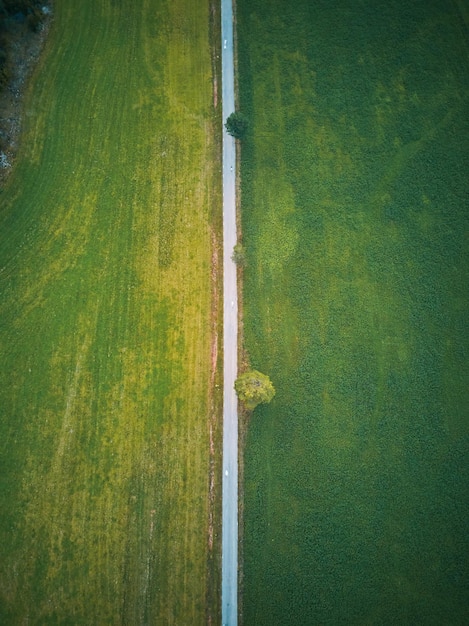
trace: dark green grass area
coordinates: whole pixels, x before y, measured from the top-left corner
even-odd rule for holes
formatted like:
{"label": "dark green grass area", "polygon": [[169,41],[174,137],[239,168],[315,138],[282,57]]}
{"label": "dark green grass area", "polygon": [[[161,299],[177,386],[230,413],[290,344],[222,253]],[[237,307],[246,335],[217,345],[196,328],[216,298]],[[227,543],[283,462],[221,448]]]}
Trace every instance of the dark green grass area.
{"label": "dark green grass area", "polygon": [[242,145],[242,225],[248,260],[244,282],[245,338],[252,365],[270,375],[278,393],[270,406],[257,408],[250,422],[245,455],[244,580],[244,624],[468,624],[468,520],[469,304],[468,123],[469,81],[467,8],[463,2],[343,1],[296,2],[240,0],[238,8],[240,107],[250,119],[250,135]]}

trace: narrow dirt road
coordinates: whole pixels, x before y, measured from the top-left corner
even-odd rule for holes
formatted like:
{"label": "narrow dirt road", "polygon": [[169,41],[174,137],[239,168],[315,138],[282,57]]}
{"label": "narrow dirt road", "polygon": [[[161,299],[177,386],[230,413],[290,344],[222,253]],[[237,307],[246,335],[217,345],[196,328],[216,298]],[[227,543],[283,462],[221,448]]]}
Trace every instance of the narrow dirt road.
{"label": "narrow dirt road", "polygon": [[[237,374],[237,308],[236,266],[231,258],[236,239],[236,211],[235,188],[236,152],[235,140],[223,129],[223,200],[224,274],[224,369],[223,436],[222,533],[222,624],[228,626],[237,626],[238,556],[238,428],[237,399],[234,388],[234,384]],[[222,106],[223,124],[235,108],[234,87],[233,39],[233,17],[231,0],[221,0],[222,70]]]}

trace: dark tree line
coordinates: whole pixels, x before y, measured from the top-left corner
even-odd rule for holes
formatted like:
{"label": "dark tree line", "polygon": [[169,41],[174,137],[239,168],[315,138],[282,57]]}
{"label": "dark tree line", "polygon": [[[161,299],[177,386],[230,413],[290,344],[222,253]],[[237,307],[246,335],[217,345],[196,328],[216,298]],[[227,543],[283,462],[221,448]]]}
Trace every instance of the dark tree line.
{"label": "dark tree line", "polygon": [[11,16],[14,15],[22,14],[26,16],[40,9],[42,3],[38,0],[0,0],[0,13],[2,16],[7,15]]}
{"label": "dark tree line", "polygon": [[41,8],[44,3],[39,0],[0,0],[0,90],[4,88],[10,80],[12,72],[10,54],[9,52],[12,40],[18,32],[18,27],[26,28],[33,32],[37,32],[40,28],[45,16]]}

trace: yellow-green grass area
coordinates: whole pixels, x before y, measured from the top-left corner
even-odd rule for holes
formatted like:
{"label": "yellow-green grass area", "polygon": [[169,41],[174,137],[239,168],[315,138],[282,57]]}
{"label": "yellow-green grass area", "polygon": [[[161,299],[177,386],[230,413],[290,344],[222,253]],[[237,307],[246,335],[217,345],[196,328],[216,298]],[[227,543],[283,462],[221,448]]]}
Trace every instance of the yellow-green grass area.
{"label": "yellow-green grass area", "polygon": [[220,185],[217,167],[216,116],[212,91],[211,10],[207,1],[81,0],[77,3],[56,0],[48,44],[25,101],[22,143],[15,171],[0,195],[0,396],[0,623],[5,624],[200,624],[218,618],[219,549],[213,512],[218,488],[213,469],[219,465],[214,452],[221,433],[214,418],[217,401],[212,392],[216,379],[216,292],[212,268],[219,228]]}
{"label": "yellow-green grass area", "polygon": [[270,375],[278,393],[270,405],[256,408],[249,422],[245,452],[243,613],[245,625],[300,624],[468,624],[468,562],[469,306],[468,116],[469,82],[467,3],[442,1],[354,0],[285,1],[238,0],[240,107],[250,120],[250,134],[242,146],[242,224],[248,264],[244,272],[244,332],[251,365]]}

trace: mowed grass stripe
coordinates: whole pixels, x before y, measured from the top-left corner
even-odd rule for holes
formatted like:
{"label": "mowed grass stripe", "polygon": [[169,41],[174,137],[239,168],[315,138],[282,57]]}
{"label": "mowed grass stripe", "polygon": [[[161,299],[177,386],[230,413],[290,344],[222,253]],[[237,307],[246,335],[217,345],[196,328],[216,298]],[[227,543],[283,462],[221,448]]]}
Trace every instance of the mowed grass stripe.
{"label": "mowed grass stripe", "polygon": [[2,439],[0,592],[3,622],[18,623],[27,620],[51,623],[202,623],[218,606],[206,606],[209,579],[208,560],[209,393],[211,353],[211,296],[212,214],[219,200],[219,184],[215,175],[208,4],[173,3],[83,2],[75,9],[56,2],[55,20],[46,52],[25,106],[24,135],[17,168],[2,195],[0,340],[2,355]]}
{"label": "mowed grass stripe", "polygon": [[240,107],[250,118],[250,132],[242,147],[242,198],[243,238],[248,257],[244,277],[244,333],[252,365],[270,375],[278,393],[269,406],[258,407],[249,421],[245,457],[243,617],[246,624],[461,624],[467,623],[468,467],[468,246],[467,178],[469,77],[465,25],[455,3],[351,2],[347,0],[286,3],[241,0],[238,4]]}

